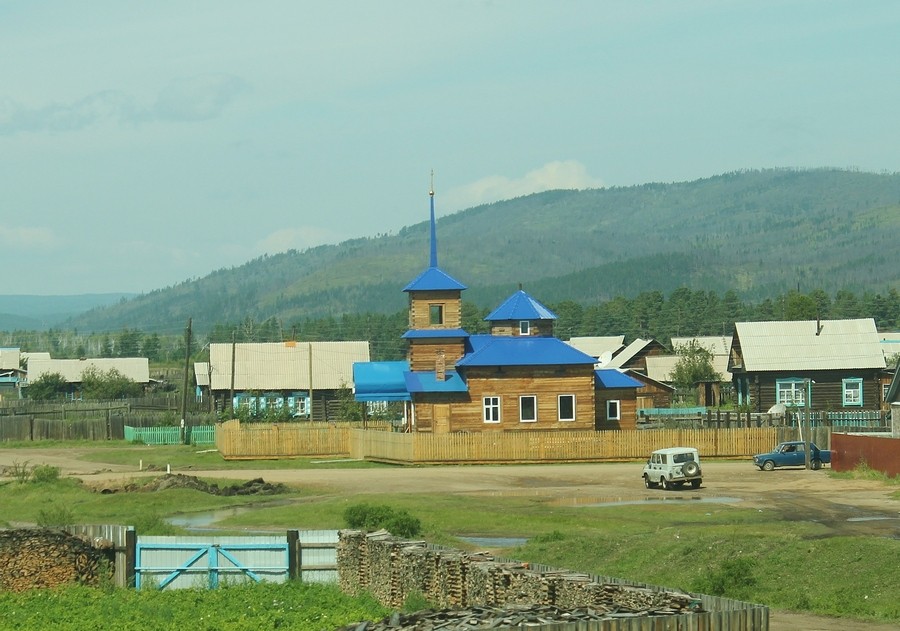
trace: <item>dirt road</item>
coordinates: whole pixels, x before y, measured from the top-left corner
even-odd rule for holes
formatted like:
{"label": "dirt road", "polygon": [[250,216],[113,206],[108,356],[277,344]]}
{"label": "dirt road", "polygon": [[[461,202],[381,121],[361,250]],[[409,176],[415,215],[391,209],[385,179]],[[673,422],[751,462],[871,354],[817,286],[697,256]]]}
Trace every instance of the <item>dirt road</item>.
{"label": "dirt road", "polygon": [[[375,469],[334,469],[177,471],[195,476],[247,480],[261,477],[271,483],[279,482],[343,493],[448,493],[481,496],[525,495],[553,499],[560,502],[587,503],[632,501],[659,496],[662,492],[643,489],[638,463],[606,464],[409,467]],[[765,510],[775,506],[792,506],[797,520],[813,520],[829,528],[834,535],[853,534],[900,538],[900,501],[890,498],[892,488],[878,481],[833,479],[826,472],[795,469],[760,472],[748,462],[705,462],[704,467],[704,485],[698,490],[688,489],[666,495],[679,499],[697,498]],[[47,464],[58,467],[65,474],[78,476],[91,486],[116,485],[127,479],[142,475],[159,475],[159,472],[139,472],[136,467],[100,464],[80,460],[88,449],[40,450],[28,449],[27,460],[32,464]],[[898,627],[772,611],[770,626],[771,631],[897,631]],[[23,461],[22,450],[0,450],[0,469]]]}

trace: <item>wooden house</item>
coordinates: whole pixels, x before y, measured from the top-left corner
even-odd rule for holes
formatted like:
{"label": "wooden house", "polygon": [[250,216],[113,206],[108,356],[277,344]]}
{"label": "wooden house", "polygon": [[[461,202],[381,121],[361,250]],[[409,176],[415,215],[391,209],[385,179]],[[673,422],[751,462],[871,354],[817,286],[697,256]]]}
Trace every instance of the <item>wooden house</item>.
{"label": "wooden house", "polygon": [[[434,215],[434,199],[431,193],[431,254],[429,267],[403,289],[409,295],[409,329],[403,336],[408,343],[407,362],[379,362],[354,365],[355,394],[358,401],[398,400],[407,402],[407,431],[442,433],[447,432],[593,430],[598,420],[596,409],[597,388],[604,388],[595,368],[596,358],[569,345],[554,336],[555,314],[520,288],[484,319],[490,323],[490,334],[469,335],[461,326],[461,294],[466,287],[438,267]],[[616,384],[615,402],[634,398],[634,389],[641,384],[620,379]],[[615,414],[635,416],[633,403],[616,407]],[[630,389],[630,397],[621,393]]]}
{"label": "wooden house", "polygon": [[739,404],[749,403],[755,411],[764,412],[777,403],[820,410],[844,411],[881,409],[883,394],[880,378],[886,366],[873,318],[846,320],[759,322],[736,322],[728,365]]}
{"label": "wooden house", "polygon": [[606,365],[606,367],[627,370],[632,369],[647,374],[647,366],[646,357],[651,356],[666,355],[670,354],[669,350],[662,344],[656,340],[637,338],[613,355],[611,360]]}
{"label": "wooden house", "polygon": [[280,410],[286,408],[293,417],[316,420],[329,420],[335,417],[339,391],[352,386],[352,367],[355,362],[369,361],[369,344],[364,341],[297,342],[288,341],[272,343],[213,343],[209,346],[210,358],[208,363],[202,362],[195,364],[195,380],[201,394],[207,391],[215,410],[246,407],[256,413],[262,413],[273,408]]}
{"label": "wooden house", "polygon": [[19,387],[26,375],[26,371],[21,368],[20,363],[20,348],[0,348],[0,401],[4,398],[20,398],[21,392]]}
{"label": "wooden house", "polygon": [[33,383],[44,375],[49,374],[59,374],[68,385],[67,398],[75,400],[81,399],[83,376],[86,371],[94,370],[101,374],[108,373],[113,369],[126,378],[146,388],[150,384],[149,363],[148,358],[93,358],[71,359],[53,359],[46,355],[30,354],[27,361],[27,377],[26,384]]}

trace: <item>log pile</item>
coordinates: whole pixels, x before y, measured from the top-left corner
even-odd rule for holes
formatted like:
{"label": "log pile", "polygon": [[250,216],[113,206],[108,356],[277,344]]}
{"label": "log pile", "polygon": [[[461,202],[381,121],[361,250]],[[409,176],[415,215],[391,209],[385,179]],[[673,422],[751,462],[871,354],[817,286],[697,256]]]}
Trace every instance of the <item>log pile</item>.
{"label": "log pile", "polygon": [[513,605],[555,607],[568,611],[585,609],[599,616],[616,617],[666,616],[702,612],[700,600],[690,594],[597,581],[585,574],[562,570],[535,571],[527,563],[494,560],[489,554],[437,548],[421,542],[411,542],[393,537],[385,531],[367,534],[356,531],[341,531],[338,549],[339,584],[345,592],[356,593],[367,589],[383,605],[400,608],[411,593],[418,592],[440,609],[493,608]]}
{"label": "log pile", "polygon": [[50,588],[72,583],[96,585],[112,576],[112,566],[112,557],[81,538],[59,531],[43,529],[17,529],[13,530],[0,530],[0,590],[18,592],[36,588]]}
{"label": "log pile", "polygon": [[567,609],[546,605],[526,605],[508,604],[500,607],[479,606],[464,610],[427,610],[409,614],[395,613],[378,622],[360,622],[341,627],[337,631],[458,631],[470,630],[524,628],[587,629],[608,628],[609,621],[635,617],[635,615],[597,612],[588,608]]}

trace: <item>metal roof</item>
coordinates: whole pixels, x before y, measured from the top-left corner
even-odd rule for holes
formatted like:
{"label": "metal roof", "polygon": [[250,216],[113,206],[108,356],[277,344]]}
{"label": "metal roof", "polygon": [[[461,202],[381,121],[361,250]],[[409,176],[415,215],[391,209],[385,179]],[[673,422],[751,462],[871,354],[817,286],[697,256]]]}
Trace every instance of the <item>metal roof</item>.
{"label": "metal roof", "polygon": [[723,355],[727,356],[730,352],[732,341],[732,335],[726,336],[708,336],[686,337],[672,337],[671,342],[672,350],[675,351],[680,347],[689,345],[692,341],[696,342],[699,346],[709,351],[714,355]]}
{"label": "metal roof", "polygon": [[735,324],[735,336],[742,352],[744,371],[828,370],[885,368],[885,361],[873,318],[848,320],[741,322]]}
{"label": "metal roof", "polygon": [[643,386],[644,384],[616,369],[599,369],[595,371],[597,385],[607,389],[626,388],[638,388]]}
{"label": "metal roof", "polygon": [[0,348],[0,370],[20,370],[20,348]]}
{"label": "metal roof", "polygon": [[550,337],[504,336],[491,336],[483,335],[469,337],[472,350],[456,363],[456,367],[493,366],[577,365],[586,364],[593,366],[595,359],[591,356],[576,349],[556,338]]}
{"label": "metal roof", "polygon": [[232,362],[234,366],[233,388],[238,391],[257,390],[279,390],[336,389],[353,385],[353,362],[364,362],[369,360],[369,347],[366,341],[338,341],[334,342],[227,343],[210,343],[210,385],[212,390],[228,390],[232,388]]}
{"label": "metal roof", "polygon": [[113,369],[134,382],[144,384],[149,383],[149,360],[145,358],[100,358],[78,359],[54,359],[38,357],[31,355],[28,361],[27,380],[32,383],[44,374],[59,373],[67,383],[81,383],[84,370],[93,368],[102,373],[106,373]]}
{"label": "metal roof", "polygon": [[567,343],[577,349],[599,359],[605,353],[609,353],[610,357],[616,352],[624,347],[624,334],[619,336],[575,337],[570,338]]}
{"label": "metal roof", "polygon": [[465,392],[469,391],[467,385],[458,372],[448,369],[445,373],[445,379],[441,380],[437,379],[435,371],[417,372],[408,371],[404,373],[405,383],[409,393]]}
{"label": "metal roof", "polygon": [[637,338],[629,344],[626,347],[613,357],[606,367],[611,368],[620,368],[634,357],[649,344],[654,340],[648,340]]}
{"label": "metal roof", "polygon": [[355,362],[352,367],[355,401],[407,401],[411,399],[406,383],[405,375],[410,369],[408,361],[383,361],[379,362]]}
{"label": "metal roof", "polygon": [[486,317],[486,321],[538,320],[557,320],[557,316],[538,301],[522,290],[519,290]]}
{"label": "metal roof", "polygon": [[194,372],[196,385],[200,387],[208,387],[210,384],[210,366],[208,362],[194,362]]}
{"label": "metal roof", "polygon": [[404,292],[415,291],[434,291],[465,290],[466,286],[453,278],[437,267],[429,267],[403,289]]}

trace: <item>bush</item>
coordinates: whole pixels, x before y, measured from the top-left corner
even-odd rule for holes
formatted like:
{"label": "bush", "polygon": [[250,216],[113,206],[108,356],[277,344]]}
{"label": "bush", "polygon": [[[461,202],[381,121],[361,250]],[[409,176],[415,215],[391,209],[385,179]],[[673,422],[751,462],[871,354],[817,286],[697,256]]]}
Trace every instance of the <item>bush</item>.
{"label": "bush", "polygon": [[705,575],[697,579],[694,586],[695,590],[709,595],[724,596],[741,599],[747,592],[747,588],[756,584],[756,579],[753,574],[754,562],[746,557],[725,558],[717,569],[712,569]]}
{"label": "bush", "polygon": [[59,480],[60,476],[60,469],[57,467],[49,465],[36,465],[31,472],[31,481],[35,483],[53,483]]}
{"label": "bush", "polygon": [[39,527],[48,528],[52,528],[70,525],[74,523],[74,515],[66,506],[53,506],[47,509],[41,509],[38,514],[36,522]]}
{"label": "bush", "polygon": [[385,505],[356,504],[348,507],[344,512],[344,519],[348,527],[370,531],[385,529],[398,537],[410,537],[418,535],[421,531],[421,523],[419,519],[414,517],[404,510],[397,510]]}

